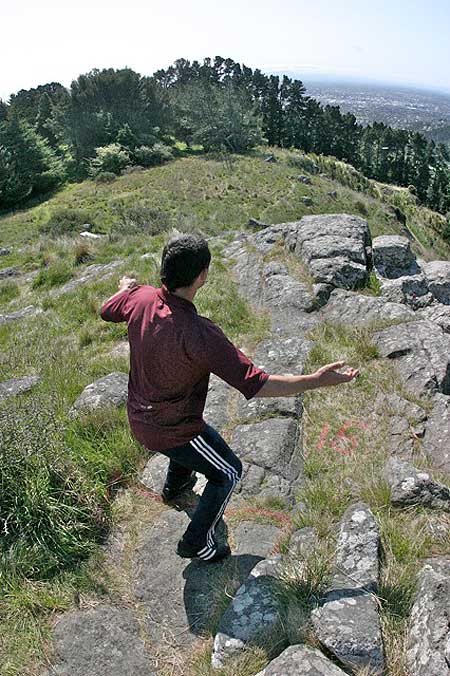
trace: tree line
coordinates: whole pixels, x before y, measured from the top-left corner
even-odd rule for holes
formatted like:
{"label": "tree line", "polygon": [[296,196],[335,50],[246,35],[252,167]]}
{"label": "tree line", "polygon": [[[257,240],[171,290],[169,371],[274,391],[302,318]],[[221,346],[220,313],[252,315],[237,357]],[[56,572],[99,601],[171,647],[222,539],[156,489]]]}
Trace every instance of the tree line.
{"label": "tree line", "polygon": [[170,160],[176,152],[176,141],[184,142],[188,148],[198,144],[207,152],[243,153],[260,144],[290,148],[332,156],[349,163],[369,177],[384,182],[411,187],[422,203],[442,213],[450,212],[450,151],[447,145],[437,143],[414,131],[394,129],[380,122],[363,127],[351,113],[342,114],[339,107],[321,104],[307,95],[303,82],[284,76],[269,75],[219,56],[198,61],[178,60],[168,68],[156,71],[152,76],[142,76],[128,68],[96,70],[78,77],[68,89],[55,82],[13,94],[8,103],[0,101],[0,208],[11,208],[34,196],[50,191],[68,180],[78,180],[91,176],[101,180],[108,180],[133,164],[146,167]]}

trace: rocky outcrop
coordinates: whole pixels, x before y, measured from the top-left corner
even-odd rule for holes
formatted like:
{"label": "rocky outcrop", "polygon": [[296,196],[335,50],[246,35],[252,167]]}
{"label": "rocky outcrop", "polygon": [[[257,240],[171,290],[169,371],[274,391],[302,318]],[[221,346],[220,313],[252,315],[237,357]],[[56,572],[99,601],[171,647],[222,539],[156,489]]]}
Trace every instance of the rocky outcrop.
{"label": "rocky outcrop", "polygon": [[328,302],[320,311],[321,318],[325,320],[338,322],[349,325],[356,324],[363,324],[376,321],[397,319],[402,320],[414,319],[414,314],[413,310],[397,302],[390,302],[385,298],[361,294],[341,289],[335,289],[331,294]]}
{"label": "rocky outcrop", "polygon": [[49,295],[55,297],[71,292],[79,286],[95,281],[102,281],[111,277],[116,272],[117,268],[123,264],[123,260],[117,260],[109,263],[101,264],[93,264],[86,267],[81,276],[71,280],[61,287],[53,289],[49,292]]}
{"label": "rocky outcrop", "polygon": [[409,463],[403,461],[397,458],[391,458],[386,465],[384,474],[391,490],[391,502],[396,506],[402,507],[410,505],[423,505],[430,508],[442,510],[450,513],[450,487],[433,480],[429,472],[417,469]]}
{"label": "rocky outcrop", "polygon": [[450,669],[450,559],[446,558],[429,559],[420,573],[415,601],[412,609],[407,647],[407,658],[410,676],[449,676]]}
{"label": "rocky outcrop", "polygon": [[382,357],[386,357],[394,361],[398,371],[407,388],[417,396],[430,395],[440,392],[450,395],[450,336],[446,335],[440,327],[429,321],[416,321],[390,327],[374,334],[373,339]]}
{"label": "rocky outcrop", "polygon": [[405,237],[394,235],[375,237],[372,244],[373,260],[374,269],[381,278],[394,279],[405,276],[417,275],[420,271],[416,258],[411,249],[409,240]]}
{"label": "rocky outcrop", "polygon": [[70,410],[70,416],[75,417],[81,412],[88,412],[100,408],[111,406],[118,407],[127,401],[128,391],[128,375],[120,372],[113,372],[101,378],[85,387],[83,391],[75,402]]}
{"label": "rocky outcrop", "polygon": [[239,489],[243,496],[274,497],[283,497],[291,501],[301,473],[301,462],[296,451],[298,431],[296,421],[288,418],[271,418],[257,423],[237,426],[234,431],[231,447],[239,450],[239,454],[243,464],[243,478]]}
{"label": "rocky outcrop", "polygon": [[41,308],[30,305],[22,309],[8,313],[0,314],[0,325],[7,323],[13,322],[18,320],[31,318],[42,313],[43,311]]}
{"label": "rocky outcrop", "polygon": [[394,393],[386,393],[378,396],[375,402],[374,411],[374,424],[385,426],[385,433],[388,437],[388,451],[392,454],[406,460],[412,459],[416,442],[424,437],[427,417],[426,410]]}
{"label": "rocky outcrop", "polygon": [[318,650],[305,645],[294,645],[284,650],[282,654],[275,659],[262,671],[258,672],[257,676],[345,676],[345,673],[328,659]]}
{"label": "rocky outcrop", "polygon": [[336,571],[330,588],[321,607],[313,611],[312,616],[316,634],[321,643],[346,667],[352,670],[366,666],[380,676],[384,673],[384,654],[377,602],[373,594],[378,589],[379,563],[378,559],[379,539],[378,527],[370,510],[364,503],[357,503],[349,508],[342,519],[336,554]]}
{"label": "rocky outcrop", "polygon": [[445,305],[450,305],[450,261],[432,261],[427,263],[423,264],[423,268],[428,284],[429,289],[437,301]]}
{"label": "rocky outcrop", "polygon": [[430,459],[434,467],[438,470],[445,472],[450,476],[450,398],[441,394],[437,394],[433,399],[433,407],[427,421],[423,443],[423,450]]}
{"label": "rocky outcrop", "polygon": [[434,304],[421,310],[417,314],[420,319],[432,321],[441,327],[445,333],[450,333],[450,306],[444,305],[440,303],[434,303]]}
{"label": "rocky outcrop", "polygon": [[10,397],[27,391],[34,387],[41,379],[39,376],[26,376],[21,378],[16,378],[1,382],[0,383],[0,402],[1,402]]}
{"label": "rocky outcrop", "polygon": [[46,676],[88,676],[155,676],[150,666],[150,660],[140,635],[140,628],[132,610],[105,605],[100,605],[85,611],[75,611],[64,615],[59,619],[54,631],[56,659],[54,666],[48,671]]}
{"label": "rocky outcrop", "polygon": [[233,530],[233,538],[237,544],[233,552],[236,557],[242,554],[249,554],[263,558],[273,551],[279,540],[281,533],[280,529],[276,526],[269,524],[260,524],[250,521],[241,521]]}

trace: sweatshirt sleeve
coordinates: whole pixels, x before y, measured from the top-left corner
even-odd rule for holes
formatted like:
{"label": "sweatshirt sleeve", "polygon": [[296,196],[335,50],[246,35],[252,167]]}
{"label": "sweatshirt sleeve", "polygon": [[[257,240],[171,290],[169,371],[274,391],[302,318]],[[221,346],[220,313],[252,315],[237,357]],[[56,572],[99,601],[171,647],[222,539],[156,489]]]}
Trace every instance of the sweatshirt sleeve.
{"label": "sweatshirt sleeve", "polygon": [[243,394],[247,400],[255,396],[270,376],[266,372],[255,366],[251,360],[228,339],[220,328],[209,320],[202,318],[201,337],[197,342],[196,349],[197,357],[203,364],[208,371],[216,375]]}
{"label": "sweatshirt sleeve", "polygon": [[131,289],[127,289],[107,300],[102,306],[100,313],[100,315],[103,320],[117,323],[127,321],[133,306],[133,292],[140,287],[134,287]]}

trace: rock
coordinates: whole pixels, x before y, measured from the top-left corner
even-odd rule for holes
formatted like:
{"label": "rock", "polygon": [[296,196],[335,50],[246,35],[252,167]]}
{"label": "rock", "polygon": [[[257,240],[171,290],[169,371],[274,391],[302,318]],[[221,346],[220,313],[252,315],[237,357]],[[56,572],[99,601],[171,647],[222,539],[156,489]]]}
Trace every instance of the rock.
{"label": "rock", "polygon": [[443,510],[450,513],[450,488],[433,480],[427,471],[417,469],[409,463],[396,458],[390,458],[385,466],[384,475],[391,489],[391,501],[393,505],[401,507],[411,505],[416,505],[420,504],[430,508]]}
{"label": "rock", "polygon": [[286,223],[272,225],[254,234],[251,238],[250,243],[256,247],[260,254],[265,255],[273,249],[275,245],[283,244],[286,238],[290,232],[294,224]]}
{"label": "rock", "polygon": [[12,379],[0,383],[0,402],[10,397],[24,392],[29,390],[37,384],[42,379],[38,376],[28,376],[24,377]]}
{"label": "rock", "polygon": [[124,340],[126,341],[121,341],[114,346],[110,353],[111,357],[124,358],[129,358],[130,354],[130,349],[129,340]]}
{"label": "rock", "polygon": [[[253,359],[255,364],[269,373],[284,374],[291,372],[302,373],[306,359],[313,346],[313,342],[304,338],[292,337],[286,338],[282,337],[276,340],[271,339],[263,341],[259,344]],[[261,398],[257,397],[247,401],[240,397],[237,411],[239,419],[248,420],[268,415],[290,415],[298,418],[301,411],[300,397]]]}
{"label": "rock", "polygon": [[423,440],[423,450],[430,459],[435,468],[450,475],[450,446],[448,442],[450,438],[450,402],[449,397],[441,394],[436,394],[433,400],[433,409],[427,420],[424,439]]}
{"label": "rock", "polygon": [[275,547],[281,535],[281,530],[276,526],[269,524],[260,524],[256,522],[248,521],[241,521],[233,530],[233,540],[237,544],[233,552],[235,555],[246,554],[265,558]]}
{"label": "rock", "polygon": [[416,275],[402,276],[395,279],[387,279],[381,278],[381,294],[391,302],[404,303],[408,304],[415,310],[426,307],[433,302],[433,296],[428,290],[427,282],[423,274],[421,273]]}
{"label": "rock", "polygon": [[69,413],[70,417],[75,417],[80,413],[110,406],[118,407],[127,402],[128,390],[128,375],[120,372],[113,372],[101,378],[85,387],[85,388],[73,405]]}
{"label": "rock", "polygon": [[308,196],[304,196],[300,198],[302,199],[301,200],[305,206],[312,206],[313,202],[312,198]]}
{"label": "rock", "polygon": [[4,247],[0,247],[0,256],[5,256],[10,254],[11,253],[11,249]]}
{"label": "rock", "polygon": [[298,175],[297,178],[298,181],[304,184],[308,184],[307,185],[311,184],[311,179],[309,176],[303,175]]}
{"label": "rock", "polygon": [[117,268],[123,264],[123,261],[119,260],[104,264],[94,264],[86,267],[81,276],[68,282],[59,288],[52,289],[49,293],[50,296],[57,297],[65,293],[71,292],[79,286],[94,281],[102,281],[109,278],[114,274]]}
{"label": "rock", "polygon": [[20,310],[14,311],[10,313],[6,314],[0,314],[0,325],[22,319],[26,319],[34,317],[42,313],[43,311],[42,309],[31,305]]}
{"label": "rock", "polygon": [[340,289],[334,289],[329,297],[328,303],[320,310],[320,315],[323,319],[348,324],[364,324],[369,322],[396,319],[410,319],[414,318],[414,311],[403,304],[389,302],[386,298],[360,294]]}
{"label": "rock", "polygon": [[269,225],[262,222],[257,219],[253,218],[249,218],[248,222],[248,226],[252,228],[262,229],[265,228],[269,227]]}
{"label": "rock", "polygon": [[232,556],[223,561],[211,564],[198,560],[184,560],[176,554],[176,544],[183,534],[189,522],[189,518],[184,511],[167,510],[161,514],[160,519],[148,530],[137,552],[135,568],[135,596],[142,605],[146,615],[146,624],[153,642],[160,646],[166,645],[170,651],[177,646],[191,646],[195,641],[197,636],[203,636],[210,626],[217,610],[215,606],[216,595],[223,593],[232,575],[234,584],[238,586],[244,582],[260,557],[247,554]]}
{"label": "rock", "polygon": [[323,306],[327,303],[334,288],[332,285],[323,283],[313,284],[313,293],[316,304],[317,309]]}
{"label": "rock", "polygon": [[274,577],[278,579],[280,577],[282,570],[282,562],[283,558],[281,554],[276,554],[257,563],[251,571],[249,576],[256,578],[261,576],[266,575]]}
{"label": "rock", "polygon": [[430,321],[416,321],[393,326],[373,334],[373,340],[379,351],[380,356],[394,360],[401,377],[408,389],[418,396],[440,392],[450,394],[450,336],[444,333],[440,327]]}
{"label": "rock", "polygon": [[159,266],[160,262],[160,261],[159,257],[154,253],[149,252],[142,254],[140,257],[141,260],[149,260],[153,262],[154,264]]}
{"label": "rock", "polygon": [[346,676],[343,671],[329,660],[318,650],[305,645],[294,645],[287,648],[262,671],[255,676]]}
{"label": "rock", "polygon": [[380,622],[376,599],[373,593],[377,591],[379,571],[378,553],[379,545],[379,532],[373,516],[368,506],[363,503],[357,503],[346,510],[342,520],[336,554],[336,572],[333,579],[330,591],[326,594],[323,605],[311,613],[317,637],[330,653],[334,655],[344,667],[354,670],[363,667],[367,667],[380,676],[384,673],[384,656]]}
{"label": "rock", "polygon": [[63,676],[155,676],[150,666],[150,660],[140,635],[140,627],[132,611],[128,609],[114,607],[107,605],[100,605],[85,611],[74,611],[64,614],[57,623],[54,631],[55,641],[56,661],[46,675],[55,674]]}
{"label": "rock", "polygon": [[421,319],[431,321],[437,324],[443,329],[445,333],[450,333],[450,306],[444,305],[435,302],[434,304],[418,311],[417,314]]}
{"label": "rock", "polygon": [[276,163],[277,161],[274,155],[272,154],[268,154],[264,159],[265,162],[270,163]]}
{"label": "rock", "polygon": [[356,288],[365,284],[367,277],[367,255],[366,248],[372,243],[367,221],[361,218],[344,214],[327,214],[327,215],[304,216],[300,222],[291,224],[291,232],[287,242],[290,247],[294,249],[295,253],[307,263],[316,282],[322,282],[348,289]]}
{"label": "rock", "polygon": [[335,190],[333,190],[329,192],[327,194],[330,198],[337,199],[338,195],[338,192]]}
{"label": "rock", "polygon": [[246,646],[258,644],[270,649],[271,644],[279,645],[284,642],[285,631],[283,627],[277,595],[279,587],[279,582],[271,576],[262,576],[255,578],[251,578],[240,587],[230,605],[225,612],[221,620],[218,631],[215,637],[212,656],[212,668],[222,668],[228,659],[241,653]]}
{"label": "rock", "polygon": [[423,270],[427,279],[430,292],[432,293],[436,300],[445,305],[450,305],[450,261],[431,261],[423,265]]}
{"label": "rock", "polygon": [[416,596],[411,615],[409,633],[407,641],[407,659],[410,676],[448,676],[450,672],[450,627],[449,623],[450,603],[450,558],[437,558],[428,560],[419,575]]}
{"label": "rock", "polygon": [[9,267],[1,269],[0,270],[0,280],[6,279],[10,279],[10,278],[19,276],[20,274],[20,269],[17,267]]}
{"label": "rock", "polygon": [[374,407],[375,425],[383,425],[388,436],[388,449],[391,454],[407,460],[412,459],[416,440],[423,438],[425,431],[425,423],[428,415],[424,409],[394,393],[378,394]]}
{"label": "rock", "polygon": [[417,275],[420,271],[413,253],[411,250],[409,240],[405,237],[396,235],[388,236],[385,235],[374,238],[372,245],[373,259],[374,267],[380,276],[390,279],[394,279],[403,276]]}
{"label": "rock", "polygon": [[309,527],[306,527],[299,529],[292,534],[289,543],[289,554],[302,559],[308,558],[315,550],[318,544],[318,539],[316,529]]}
{"label": "rock", "polygon": [[207,423],[213,427],[221,434],[224,430],[228,421],[227,406],[228,408],[228,400],[233,389],[226,383],[211,373],[208,389],[208,392],[204,412],[204,418]]}
{"label": "rock", "polygon": [[238,490],[242,492],[243,496],[256,495],[261,498],[276,496],[291,499],[297,486],[301,470],[301,458],[296,448],[298,432],[297,422],[289,418],[271,418],[257,423],[237,426],[234,431],[231,446],[238,451],[244,467],[242,482]]}
{"label": "rock", "polygon": [[79,236],[86,239],[94,240],[98,240],[103,238],[107,236],[94,233],[87,231],[83,231],[79,233]]}
{"label": "rock", "polygon": [[[164,486],[169,464],[169,460],[168,457],[159,453],[151,454],[151,455],[140,477],[141,483],[154,493],[160,495]],[[197,482],[191,490],[197,494],[201,494],[206,484],[206,479],[204,476],[197,473]]]}
{"label": "rock", "polygon": [[311,312],[316,309],[316,302],[309,286],[305,283],[297,280],[286,274],[274,274],[273,269],[269,268],[268,270],[264,269],[263,274],[265,282],[265,287],[263,297],[263,301],[266,306],[270,308],[282,309],[290,307],[294,309],[307,313]]}

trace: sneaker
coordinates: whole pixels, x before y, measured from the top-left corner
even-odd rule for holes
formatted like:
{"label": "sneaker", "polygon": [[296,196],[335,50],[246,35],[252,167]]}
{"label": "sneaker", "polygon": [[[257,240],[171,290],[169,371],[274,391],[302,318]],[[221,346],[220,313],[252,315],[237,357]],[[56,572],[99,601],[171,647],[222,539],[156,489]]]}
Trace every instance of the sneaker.
{"label": "sneaker", "polygon": [[177,554],[183,558],[189,558],[203,560],[206,562],[211,563],[219,561],[231,555],[231,550],[228,544],[221,544],[215,545],[215,552],[211,557],[211,551],[207,552],[203,555],[199,554],[202,550],[199,550],[198,547],[193,547],[187,544],[182,540],[180,540],[177,547]]}
{"label": "sneaker", "polygon": [[196,474],[192,473],[190,477],[182,484],[180,486],[172,487],[166,484],[163,488],[161,494],[164,501],[170,501],[174,499],[187,490],[191,488],[196,484],[197,480]]}

